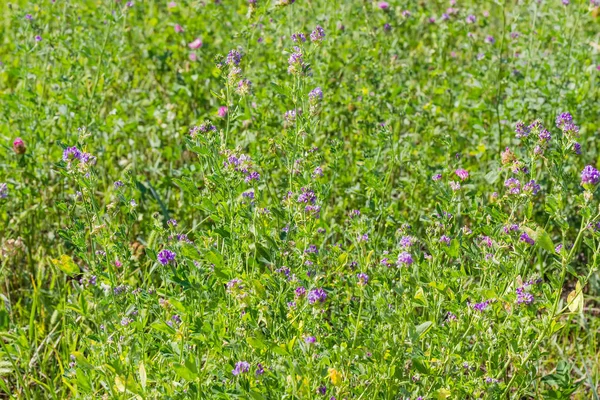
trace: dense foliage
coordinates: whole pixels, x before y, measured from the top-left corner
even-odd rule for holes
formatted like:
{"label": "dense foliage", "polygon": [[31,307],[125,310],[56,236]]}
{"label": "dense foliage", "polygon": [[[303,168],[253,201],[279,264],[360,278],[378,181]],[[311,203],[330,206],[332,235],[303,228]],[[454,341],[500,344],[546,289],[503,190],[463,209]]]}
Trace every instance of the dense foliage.
{"label": "dense foliage", "polygon": [[600,0],[481,1],[253,0],[134,0],[18,0],[0,3],[0,392],[3,398],[250,399],[598,399],[600,388],[600,184],[598,135],[600,131]]}

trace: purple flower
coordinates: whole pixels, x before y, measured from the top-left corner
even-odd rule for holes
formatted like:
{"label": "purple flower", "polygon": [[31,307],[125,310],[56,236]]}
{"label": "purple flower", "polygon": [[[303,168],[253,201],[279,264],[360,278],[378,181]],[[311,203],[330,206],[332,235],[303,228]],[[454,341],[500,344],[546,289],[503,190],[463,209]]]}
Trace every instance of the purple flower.
{"label": "purple flower", "polygon": [[366,286],[369,280],[369,276],[368,275],[363,273],[358,273],[360,274],[357,274],[358,281],[358,285],[361,286]]}
{"label": "purple flower", "polygon": [[436,174],[432,176],[432,180],[434,181],[437,181],[441,180],[442,176],[441,174]]}
{"label": "purple flower", "polygon": [[489,35],[485,38],[485,42],[490,44],[494,44],[495,42],[495,38],[493,36]]}
{"label": "purple flower", "polygon": [[315,193],[311,190],[306,188],[301,188],[301,194],[298,196],[297,201],[299,203],[306,203],[315,204],[316,201],[316,197]]}
{"label": "purple flower", "polygon": [[551,135],[549,131],[545,129],[542,128],[538,136],[541,142],[542,141],[546,142],[550,141],[551,137]]}
{"label": "purple flower", "polygon": [[250,173],[245,177],[245,182],[248,183],[252,182],[254,180],[258,181],[259,179],[260,181],[260,175],[258,172],[254,171]]}
{"label": "purple flower", "polygon": [[581,174],[581,186],[588,187],[596,185],[600,180],[600,173],[597,169],[590,165],[587,165],[583,170]]}
{"label": "purple flower", "polygon": [[530,132],[529,128],[521,121],[518,121],[515,125],[515,129],[516,137],[519,138],[523,138],[528,136]]}
{"label": "purple flower", "polygon": [[580,143],[576,142],[574,142],[573,147],[574,151],[577,155],[581,155],[581,147]]}
{"label": "purple flower", "polygon": [[255,198],[255,194],[253,190],[250,190],[243,193],[242,194],[243,197],[246,198],[253,200]]}
{"label": "purple flower", "polygon": [[158,254],[157,258],[159,262],[163,265],[166,265],[175,260],[176,255],[174,252],[167,249],[162,249]]}
{"label": "purple flower", "polygon": [[405,265],[407,266],[410,265],[414,262],[412,257],[411,254],[405,251],[406,252],[401,252],[398,256],[396,265],[397,264],[398,266]]}
{"label": "purple flower", "polygon": [[381,1],[380,3],[379,1],[378,7],[383,10],[387,10],[389,7],[389,3],[385,2],[386,1]]}
{"label": "purple flower", "polygon": [[556,121],[555,120],[557,128],[562,128],[565,124],[570,123],[572,123],[572,116],[570,113],[566,112],[557,116]]}
{"label": "purple flower", "polygon": [[457,169],[456,171],[455,169],[455,174],[463,181],[467,179],[469,176],[469,172],[463,169]]}
{"label": "purple flower", "polygon": [[318,250],[316,246],[311,244],[305,251],[305,253],[309,253],[318,254]]}
{"label": "purple flower", "polygon": [[77,159],[81,159],[82,155],[82,151],[78,150],[76,146],[72,146],[74,147],[67,147],[63,152],[63,161],[71,161]]}
{"label": "purple flower", "polygon": [[304,339],[306,343],[311,344],[317,343],[316,342],[316,337],[312,336],[306,336],[308,337],[304,337],[306,338]]}
{"label": "purple flower", "polygon": [[237,66],[240,64],[242,56],[241,53],[235,50],[231,50],[227,55],[225,63],[230,66]]}
{"label": "purple flower", "polygon": [[264,369],[261,363],[258,363],[256,367],[255,375],[258,376],[263,375],[264,373]]}
{"label": "purple flower", "polygon": [[36,35],[35,38],[35,40],[39,42],[40,40],[41,42],[42,38],[40,35]]}
{"label": "purple flower", "polygon": [[403,236],[400,240],[399,245],[404,248],[408,248],[412,246],[414,242],[414,238],[410,236]]}
{"label": "purple flower", "polygon": [[232,370],[232,374],[235,376],[248,372],[250,368],[250,364],[248,362],[244,361],[240,361],[236,363],[235,367],[236,368]]}
{"label": "purple flower", "polygon": [[445,235],[442,235],[439,240],[439,242],[445,244],[446,246],[450,246],[451,240],[451,238]]}
{"label": "purple flower", "polygon": [[314,89],[308,94],[310,104],[311,103],[317,103],[323,99],[323,93],[321,88],[319,87],[317,87]]}
{"label": "purple flower", "polygon": [[310,35],[311,41],[314,42],[321,42],[325,36],[325,34],[324,30],[321,26],[317,25]]}
{"label": "purple flower", "polygon": [[327,297],[327,293],[321,288],[317,288],[310,291],[307,297],[310,304],[319,303],[323,303],[326,301]]}
{"label": "purple flower", "polygon": [[471,303],[469,304],[473,309],[477,311],[482,312],[488,307],[491,302],[490,300],[486,300],[486,301],[478,303]]}
{"label": "purple flower", "polygon": [[535,180],[532,180],[530,181],[524,185],[523,190],[525,193],[529,193],[535,195],[541,190],[540,185],[535,182]]}
{"label": "purple flower", "polygon": [[461,189],[461,186],[459,182],[453,181],[451,181],[450,180],[449,185],[453,191],[457,191]]}
{"label": "purple flower", "polygon": [[523,232],[520,237],[519,240],[530,245],[534,245],[535,241],[525,232]]}
{"label": "purple flower", "polygon": [[467,17],[465,21],[470,24],[475,23],[476,21],[476,17],[474,15],[471,15],[467,16]]}
{"label": "purple flower", "polygon": [[224,106],[220,106],[222,107],[219,107],[217,114],[219,117],[223,118],[227,115],[228,111],[228,107]]}
{"label": "purple flower", "polygon": [[519,194],[521,189],[521,184],[519,180],[515,178],[510,178],[506,180],[504,185],[510,190],[507,191],[511,194]]}
{"label": "purple flower", "polygon": [[293,42],[306,42],[306,37],[304,34],[304,33],[299,32],[291,35],[291,38]]}
{"label": "purple flower", "polygon": [[8,197],[8,188],[6,183],[0,183],[0,199],[3,199]]}
{"label": "purple flower", "polygon": [[299,74],[303,72],[305,67],[305,64],[303,59],[303,55],[299,47],[294,47],[294,51],[288,59],[288,73],[293,74]]}
{"label": "purple flower", "polygon": [[323,386],[320,386],[317,390],[318,393],[322,395],[325,395],[327,390],[326,386],[322,385]]}

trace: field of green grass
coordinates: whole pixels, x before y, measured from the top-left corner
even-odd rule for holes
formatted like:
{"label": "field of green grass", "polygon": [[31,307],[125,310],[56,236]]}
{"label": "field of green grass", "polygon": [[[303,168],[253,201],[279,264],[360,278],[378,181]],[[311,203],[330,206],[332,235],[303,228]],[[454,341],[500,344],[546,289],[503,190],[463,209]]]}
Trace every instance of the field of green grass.
{"label": "field of green grass", "polygon": [[0,8],[0,399],[313,399],[317,400],[600,399],[600,102],[600,0],[132,0],[2,0]]}

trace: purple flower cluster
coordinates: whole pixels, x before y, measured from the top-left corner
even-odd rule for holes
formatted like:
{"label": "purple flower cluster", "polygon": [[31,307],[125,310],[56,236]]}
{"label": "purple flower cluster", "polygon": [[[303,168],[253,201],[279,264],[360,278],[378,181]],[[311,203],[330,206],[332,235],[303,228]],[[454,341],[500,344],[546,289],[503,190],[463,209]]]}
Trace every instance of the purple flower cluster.
{"label": "purple flower cluster", "polygon": [[306,42],[306,37],[304,33],[300,32],[290,35],[293,42]]}
{"label": "purple flower cluster", "polygon": [[510,178],[505,181],[505,187],[508,188],[508,193],[515,195],[520,193],[521,188],[521,184],[519,180],[515,178]]}
{"label": "purple flower cluster", "polygon": [[167,249],[163,249],[158,253],[157,258],[159,262],[163,265],[166,265],[175,260],[176,254],[172,251]]}
{"label": "purple flower cluster", "polygon": [[205,121],[201,125],[197,126],[193,126],[190,130],[189,133],[192,138],[196,137],[199,133],[216,132],[217,128],[209,121]]}
{"label": "purple flower cluster", "polygon": [[534,245],[535,243],[534,239],[533,239],[525,232],[523,232],[520,237],[519,240],[530,245]]}
{"label": "purple flower cluster", "polygon": [[85,164],[95,164],[96,158],[90,154],[81,151],[75,146],[67,147],[63,152],[63,161],[68,162],[72,161],[77,160]]}
{"label": "purple flower cluster", "polygon": [[312,42],[320,42],[324,39],[325,35],[325,31],[324,30],[321,26],[317,25],[313,31],[311,32],[310,37]]}
{"label": "purple flower cluster", "polygon": [[323,303],[326,301],[327,297],[327,293],[321,288],[317,288],[310,291],[307,297],[309,303],[312,304],[319,303]]}
{"label": "purple flower cluster", "polygon": [[288,73],[298,75],[303,73],[306,66],[304,62],[302,50],[297,46],[293,48],[294,52],[290,56],[288,59]]}
{"label": "purple flower cluster", "polygon": [[597,169],[590,165],[587,165],[583,170],[581,174],[581,185],[585,187],[586,186],[593,186],[597,184],[600,180],[600,173]]}
{"label": "purple flower cluster", "polygon": [[469,172],[463,169],[457,169],[455,172],[455,173],[462,181],[466,180],[469,176]]}
{"label": "purple flower cluster", "polygon": [[531,180],[523,186],[523,192],[530,194],[535,195],[539,192],[541,188],[539,184],[537,184],[535,180]]}
{"label": "purple flower cluster", "polygon": [[357,274],[358,281],[358,285],[361,286],[366,286],[369,280],[369,276],[367,274],[363,273],[358,273],[360,274]]}
{"label": "purple flower cluster", "polygon": [[250,364],[248,362],[244,361],[241,361],[237,362],[234,369],[232,371],[233,376],[237,376],[243,373],[247,373],[248,372],[250,368]]}
{"label": "purple flower cluster", "polygon": [[3,199],[8,197],[8,188],[6,183],[0,183],[0,199]]}
{"label": "purple flower cluster", "polygon": [[528,136],[530,132],[530,130],[522,121],[518,121],[515,125],[515,129],[516,137],[519,138],[523,138]]}
{"label": "purple flower cluster", "polygon": [[491,300],[487,300],[479,303],[469,303],[469,306],[475,310],[479,312],[483,312],[488,307],[491,302]]}
{"label": "purple flower cluster", "polygon": [[241,53],[236,50],[231,50],[227,55],[225,63],[230,66],[237,66],[240,64],[242,57]]}
{"label": "purple flower cluster", "polygon": [[397,263],[395,263],[399,266],[406,265],[406,266],[411,265],[414,261],[411,254],[405,251],[399,254],[397,259]]}
{"label": "purple flower cluster", "polygon": [[314,192],[314,191],[311,190],[303,187],[302,189],[301,187],[301,192],[297,199],[297,203],[315,204],[317,198]]}

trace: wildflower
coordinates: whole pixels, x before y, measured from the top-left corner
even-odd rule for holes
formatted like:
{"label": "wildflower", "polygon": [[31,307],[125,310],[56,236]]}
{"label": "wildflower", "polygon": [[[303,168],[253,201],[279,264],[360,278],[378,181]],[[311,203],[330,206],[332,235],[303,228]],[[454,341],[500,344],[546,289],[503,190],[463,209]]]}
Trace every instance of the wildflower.
{"label": "wildflower", "polygon": [[203,43],[201,39],[200,38],[196,38],[196,39],[188,44],[188,47],[193,50],[196,50],[202,47]]}
{"label": "wildflower", "polygon": [[236,363],[235,367],[232,371],[232,374],[235,376],[248,372],[250,368],[250,364],[248,362],[244,361],[240,361]]}
{"label": "wildflower", "polygon": [[444,244],[448,246],[450,246],[451,241],[450,237],[446,236],[447,235],[442,235],[439,240],[439,242]]}
{"label": "wildflower", "polygon": [[325,34],[324,30],[321,26],[317,25],[310,35],[311,41],[314,42],[321,42],[325,36]]}
{"label": "wildflower", "polygon": [[432,176],[432,180],[434,181],[437,181],[441,180],[442,176],[441,174],[436,174]]}
{"label": "wildflower", "polygon": [[486,301],[478,303],[471,303],[469,304],[473,309],[477,311],[482,312],[488,307],[491,302],[490,300],[486,300]]}
{"label": "wildflower", "polygon": [[217,113],[219,117],[223,118],[227,115],[228,111],[228,107],[224,106],[219,107],[219,108]]}
{"label": "wildflower", "polygon": [[557,128],[562,128],[565,124],[570,123],[572,123],[572,116],[570,113],[566,112],[557,116],[556,121],[555,120]]}
{"label": "wildflower", "polygon": [[389,3],[385,2],[386,1],[381,1],[380,3],[379,1],[378,7],[383,10],[387,10],[389,7]]}
{"label": "wildflower", "polygon": [[581,174],[581,185],[585,187],[585,188],[589,188],[597,184],[600,180],[600,173],[597,169],[590,165],[587,165],[583,170]]}
{"label": "wildflower", "polygon": [[162,249],[158,254],[157,258],[159,262],[163,265],[166,265],[175,260],[176,254],[173,252],[167,249]]}
{"label": "wildflower", "polygon": [[291,35],[291,38],[293,42],[306,42],[306,37],[304,34],[304,33],[299,32]]}
{"label": "wildflower", "polygon": [[243,96],[243,95],[249,94],[251,89],[252,83],[248,79],[243,79],[238,82],[237,93]]}
{"label": "wildflower", "polygon": [[471,15],[467,16],[465,21],[470,24],[472,24],[476,22],[476,17],[474,15]]}
{"label": "wildflower", "polygon": [[333,368],[329,368],[328,371],[328,376],[334,386],[339,386],[342,382],[342,375],[340,372]]}
{"label": "wildflower", "polygon": [[230,66],[237,66],[240,64],[242,56],[241,53],[236,50],[231,50],[227,55],[225,63]]}
{"label": "wildflower", "polygon": [[455,172],[455,173],[462,181],[466,180],[469,176],[469,172],[463,169],[457,169]]}
{"label": "wildflower", "polygon": [[509,193],[512,194],[519,194],[521,189],[521,184],[519,180],[515,178],[510,178],[506,180],[504,185],[509,189]]}
{"label": "wildflower", "polygon": [[578,155],[581,155],[581,147],[580,143],[576,142],[574,142],[573,147],[574,152]]}
{"label": "wildflower", "polygon": [[127,317],[123,317],[121,320],[120,324],[123,326],[128,326],[133,320]]}
{"label": "wildflower", "polygon": [[312,245],[309,245],[308,249],[305,250],[305,253],[309,253],[318,254],[318,250],[316,246],[311,244]]}
{"label": "wildflower", "polygon": [[515,125],[515,129],[516,137],[519,138],[523,138],[528,136],[530,132],[528,127],[526,127],[524,123],[522,121],[518,121]]}
{"label": "wildflower", "polygon": [[495,42],[495,38],[493,36],[489,35],[485,38],[485,42],[489,44],[494,44]]}
{"label": "wildflower", "polygon": [[312,344],[316,343],[316,337],[312,336],[309,336],[305,337],[305,342],[308,344]]}
{"label": "wildflower", "polygon": [[67,147],[63,152],[63,161],[71,161],[77,159],[81,159],[82,154],[80,150],[76,149],[78,148],[74,146],[70,147]]}
{"label": "wildflower", "polygon": [[535,241],[525,232],[523,232],[520,237],[519,240],[530,245],[534,245]]}
{"label": "wildflower", "polygon": [[253,190],[250,190],[243,193],[242,194],[243,197],[252,200],[255,198],[255,194]]}
{"label": "wildflower", "polygon": [[245,177],[245,182],[248,183],[252,182],[254,180],[258,181],[259,179],[260,181],[260,175],[258,172],[254,171],[250,173]]}
{"label": "wildflower", "polygon": [[540,191],[540,185],[535,182],[535,180],[532,180],[530,181],[524,185],[523,190],[525,193],[529,193],[535,195]]}
{"label": "wildflower", "polygon": [[313,104],[317,103],[323,99],[323,93],[321,87],[317,87],[311,91],[308,95],[309,99],[309,103]]}
{"label": "wildflower", "polygon": [[453,191],[457,191],[461,189],[461,186],[459,182],[451,181],[450,180],[449,185]]}
{"label": "wildflower", "polygon": [[322,385],[323,386],[320,386],[317,390],[318,393],[322,395],[325,395],[327,390],[326,386]]}
{"label": "wildflower", "polygon": [[541,129],[539,135],[538,133],[539,140],[545,142],[549,142],[551,138],[551,135],[549,131],[545,129]]}
{"label": "wildflower", "polygon": [[327,297],[327,293],[321,288],[317,288],[310,291],[307,297],[308,301],[310,304],[319,303],[323,303],[326,301]]}
{"label": "wildflower", "polygon": [[306,203],[315,204],[316,200],[316,196],[314,192],[314,191],[311,190],[306,188],[301,188],[301,193],[298,197],[297,200],[298,203]]}
{"label": "wildflower", "polygon": [[24,141],[19,137],[17,137],[13,142],[13,149],[16,154],[24,154],[26,151],[26,147]]}
{"label": "wildflower", "polygon": [[180,33],[184,32],[184,30],[182,26],[178,24],[175,24],[174,29],[176,33]]}
{"label": "wildflower", "polygon": [[406,266],[410,265],[414,262],[412,257],[411,254],[405,251],[405,252],[400,253],[398,256],[397,263],[395,263],[399,266],[402,265],[406,265]]}
{"label": "wildflower", "polygon": [[288,59],[288,73],[296,75],[301,74],[304,70],[306,66],[304,62],[302,50],[298,47],[294,47],[294,51]]}
{"label": "wildflower", "polygon": [[358,273],[360,274],[357,274],[358,281],[358,285],[361,286],[366,286],[369,280],[369,276],[363,273]]}
{"label": "wildflower", "polygon": [[0,183],[0,199],[3,199],[8,197],[8,188],[6,183]]}
{"label": "wildflower", "polygon": [[320,166],[315,168],[311,176],[314,178],[321,177],[323,176],[323,171],[321,167]]}
{"label": "wildflower", "polygon": [[40,35],[36,35],[35,38],[35,40],[39,42],[40,40],[41,42],[42,38]]}
{"label": "wildflower", "polygon": [[258,363],[256,367],[255,376],[259,376],[264,374],[264,369],[261,363]]}

